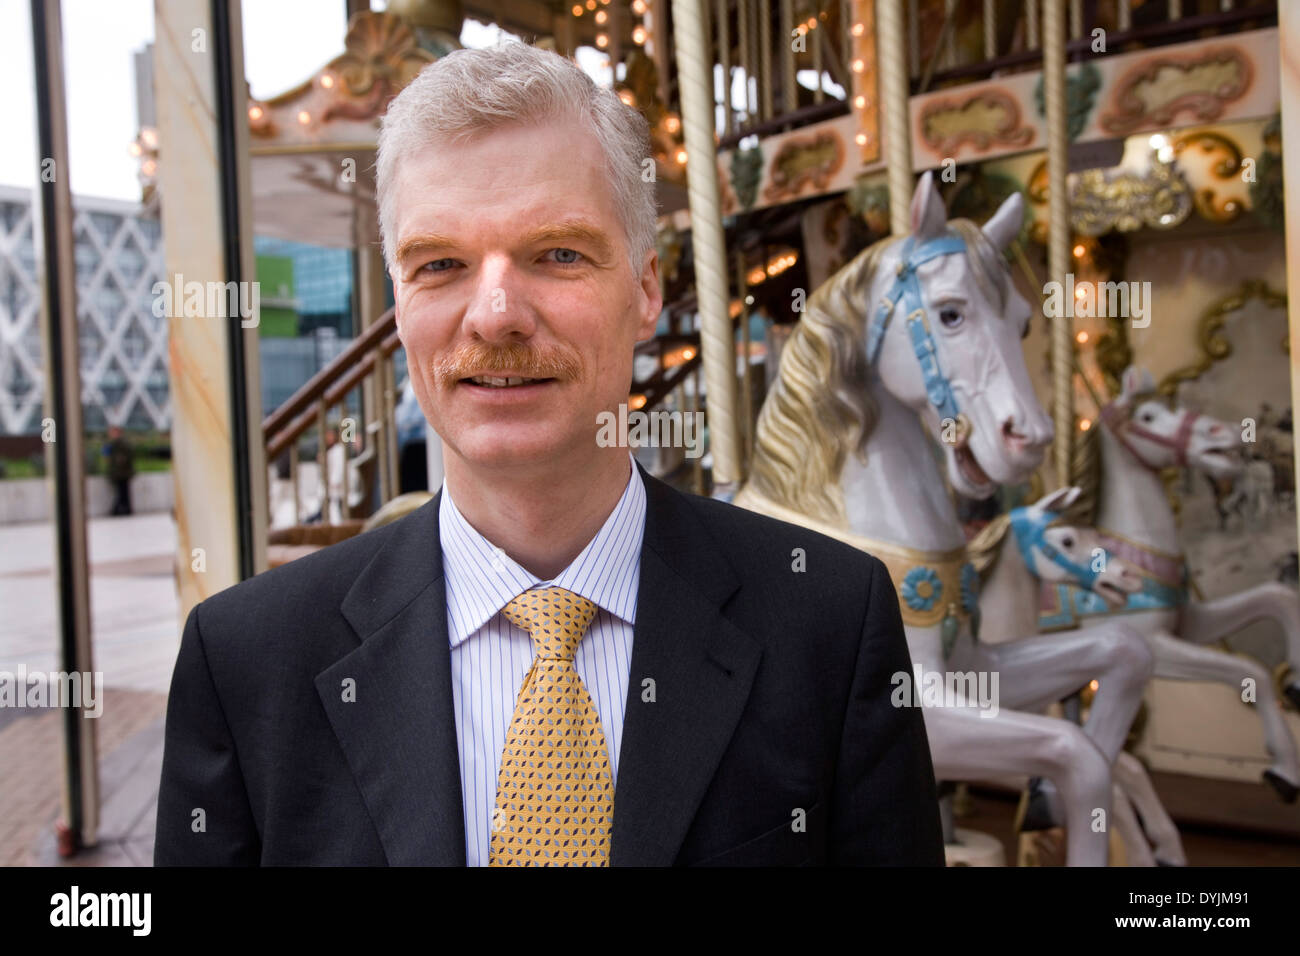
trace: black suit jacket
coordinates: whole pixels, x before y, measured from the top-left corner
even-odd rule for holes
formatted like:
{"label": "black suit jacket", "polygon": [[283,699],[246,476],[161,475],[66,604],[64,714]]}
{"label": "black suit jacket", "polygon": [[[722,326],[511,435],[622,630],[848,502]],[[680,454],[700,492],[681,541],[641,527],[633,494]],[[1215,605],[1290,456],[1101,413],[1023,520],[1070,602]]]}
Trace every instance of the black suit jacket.
{"label": "black suit jacket", "polygon": [[[816,533],[712,500],[682,494],[643,472],[647,503],[629,687],[614,805],[611,865],[934,864],[945,861],[933,774],[921,710],[890,706],[891,674],[912,673],[897,598],[880,560]],[[465,839],[436,498],[408,517],[250,579],[201,602],[188,616],[171,687],[156,832],[155,864],[465,865]],[[344,681],[355,681],[355,701],[344,701]]]}

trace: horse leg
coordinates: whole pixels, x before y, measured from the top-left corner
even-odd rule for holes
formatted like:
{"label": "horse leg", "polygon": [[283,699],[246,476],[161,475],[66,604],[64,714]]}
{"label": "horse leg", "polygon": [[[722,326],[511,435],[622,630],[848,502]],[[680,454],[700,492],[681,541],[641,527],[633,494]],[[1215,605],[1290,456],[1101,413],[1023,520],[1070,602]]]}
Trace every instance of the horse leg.
{"label": "horse leg", "polygon": [[1064,801],[1067,832],[1067,863],[1073,866],[1105,866],[1108,852],[1107,833],[1093,831],[1094,811],[1110,812],[1110,782],[1109,762],[1077,726],[1051,718],[1002,709],[992,717],[971,707],[952,708],[926,707],[923,711],[937,779],[970,780],[1002,775],[1043,776],[1054,780]]}
{"label": "horse leg", "polygon": [[1255,709],[1263,726],[1266,748],[1273,762],[1263,777],[1286,802],[1294,802],[1300,791],[1300,759],[1283,717],[1268,673],[1255,661],[1209,648],[1196,646],[1164,632],[1158,632],[1147,636],[1156,657],[1155,677],[1176,679],[1214,681],[1232,686],[1240,693],[1248,680],[1253,682],[1256,695]]}
{"label": "horse leg", "polygon": [[1122,788],[1116,782],[1112,787],[1112,817],[1115,828],[1123,842],[1127,856],[1127,865],[1133,867],[1154,867],[1156,863],[1133,808]]}
{"label": "horse leg", "polygon": [[1038,712],[1097,679],[1099,685],[1083,728],[1108,760],[1113,761],[1121,750],[1155,666],[1153,653],[1140,633],[1119,621],[1109,621],[1083,629],[1034,636],[995,645],[980,643],[976,647],[963,648],[962,662],[970,661],[974,669],[1000,673],[1001,704],[1009,709]]}
{"label": "horse leg", "polygon": [[1141,817],[1144,831],[1153,845],[1154,858],[1163,865],[1186,866],[1187,860],[1178,830],[1161,802],[1143,765],[1136,757],[1122,750],[1113,767],[1114,778]]}
{"label": "horse leg", "polygon": [[1287,586],[1277,582],[1268,582],[1228,596],[1205,602],[1191,601],[1185,606],[1180,620],[1178,637],[1202,645],[1215,642],[1258,620],[1266,619],[1274,622],[1282,629],[1285,639],[1286,657],[1291,669],[1291,678],[1282,690],[1295,707],[1300,711],[1300,595]]}

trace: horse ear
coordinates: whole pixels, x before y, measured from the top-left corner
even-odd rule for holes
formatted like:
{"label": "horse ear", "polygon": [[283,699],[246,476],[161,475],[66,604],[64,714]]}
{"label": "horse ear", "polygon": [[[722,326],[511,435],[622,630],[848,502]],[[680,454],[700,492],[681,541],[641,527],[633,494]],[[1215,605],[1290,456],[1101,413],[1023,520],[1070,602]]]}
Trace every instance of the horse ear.
{"label": "horse ear", "polygon": [[913,196],[910,208],[911,218],[911,233],[919,240],[933,239],[944,234],[947,223],[947,214],[942,198],[934,184],[933,172],[927,170],[921,177]]}
{"label": "horse ear", "polygon": [[1070,506],[1080,493],[1081,489],[1073,486],[1065,486],[1050,493],[1039,500],[1034,506],[1045,511],[1059,512]]}
{"label": "horse ear", "polygon": [[1154,378],[1147,369],[1132,365],[1124,371],[1121,382],[1121,391],[1123,396],[1127,398],[1155,390]]}
{"label": "horse ear", "polygon": [[1005,250],[1020,233],[1024,218],[1024,201],[1021,193],[1017,191],[1011,194],[999,207],[983,227],[983,232],[998,250]]}

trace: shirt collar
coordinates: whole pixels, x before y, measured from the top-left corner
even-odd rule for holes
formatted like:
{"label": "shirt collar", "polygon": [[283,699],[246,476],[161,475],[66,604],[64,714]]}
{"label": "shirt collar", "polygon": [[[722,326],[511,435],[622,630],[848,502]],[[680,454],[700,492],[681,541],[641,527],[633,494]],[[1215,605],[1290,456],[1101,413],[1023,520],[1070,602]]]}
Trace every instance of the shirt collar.
{"label": "shirt collar", "polygon": [[631,473],[625,491],[595,536],[569,566],[549,582],[537,578],[474,529],[457,509],[444,481],[439,507],[439,528],[447,597],[450,646],[454,648],[486,624],[516,596],[537,585],[555,585],[580,595],[629,624],[635,624],[641,544],[644,532],[646,501],[644,483],[630,453]]}

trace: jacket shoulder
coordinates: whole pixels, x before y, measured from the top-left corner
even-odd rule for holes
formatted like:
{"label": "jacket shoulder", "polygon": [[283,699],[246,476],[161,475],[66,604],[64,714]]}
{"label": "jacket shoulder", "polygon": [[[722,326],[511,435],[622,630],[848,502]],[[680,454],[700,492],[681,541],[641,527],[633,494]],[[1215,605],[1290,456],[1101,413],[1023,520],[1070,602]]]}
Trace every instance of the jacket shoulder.
{"label": "jacket shoulder", "polygon": [[743,556],[747,544],[758,544],[774,550],[779,545],[793,561],[793,550],[802,548],[806,556],[813,549],[823,558],[852,570],[857,578],[870,573],[877,565],[884,569],[883,562],[870,553],[803,526],[772,517],[726,502],[686,493],[682,493],[701,521],[729,554]]}
{"label": "jacket shoulder", "polygon": [[342,600],[361,572],[400,531],[402,524],[416,518],[416,512],[388,525],[365,532],[263,572],[212,595],[200,603],[195,610],[202,613],[205,627],[230,621],[256,621],[258,630],[281,619],[299,623],[325,612],[336,614]]}

